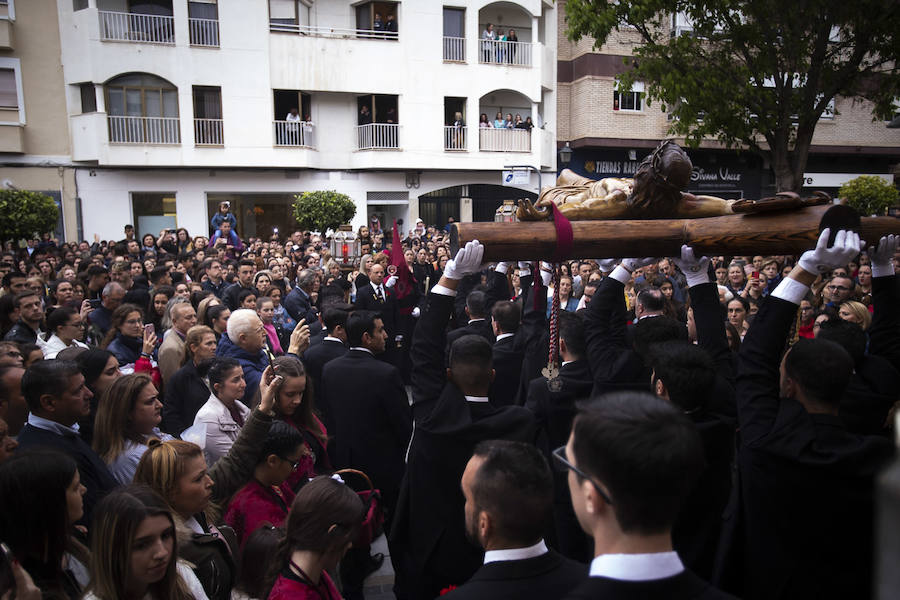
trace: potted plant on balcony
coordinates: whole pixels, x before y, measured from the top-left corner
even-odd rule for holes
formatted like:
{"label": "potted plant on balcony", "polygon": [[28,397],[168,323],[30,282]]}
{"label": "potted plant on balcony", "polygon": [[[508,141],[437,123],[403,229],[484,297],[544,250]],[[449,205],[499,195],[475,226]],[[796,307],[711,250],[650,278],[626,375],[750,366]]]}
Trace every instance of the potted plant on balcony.
{"label": "potted plant on balcony", "polygon": [[330,229],[337,230],[340,225],[348,223],[356,213],[356,205],[349,196],[333,191],[311,191],[296,195],[293,206],[293,213],[296,220],[301,229],[312,231],[317,231],[324,234]]}
{"label": "potted plant on balcony", "polygon": [[54,230],[59,217],[59,210],[53,198],[44,194],[23,190],[0,190],[0,239],[16,241],[25,238],[31,238],[42,233]]}
{"label": "potted plant on balcony", "polygon": [[854,209],[862,216],[878,216],[885,215],[890,208],[897,203],[900,193],[894,185],[885,181],[881,178],[876,176],[863,175],[850,180],[839,189],[839,197],[845,199],[847,205]]}

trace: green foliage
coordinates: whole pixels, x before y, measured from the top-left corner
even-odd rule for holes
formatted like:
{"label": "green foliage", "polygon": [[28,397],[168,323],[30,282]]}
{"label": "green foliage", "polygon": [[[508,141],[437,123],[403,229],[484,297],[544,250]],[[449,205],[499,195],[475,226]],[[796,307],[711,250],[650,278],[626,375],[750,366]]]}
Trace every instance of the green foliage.
{"label": "green foliage", "polygon": [[847,204],[863,216],[876,215],[884,215],[890,207],[895,205],[900,197],[900,193],[895,186],[885,181],[881,177],[863,175],[850,180],[839,189],[839,197],[846,199]]}
{"label": "green foliage", "polygon": [[23,238],[31,238],[54,229],[59,217],[59,211],[54,199],[46,195],[35,192],[20,190],[0,190],[0,239],[17,241]]}
{"label": "green foliage", "polygon": [[293,207],[294,217],[302,229],[324,233],[329,229],[336,230],[340,225],[348,223],[356,213],[356,205],[349,196],[332,191],[313,191],[296,195]]}
{"label": "green foliage", "polygon": [[[673,117],[669,133],[683,137],[694,147],[706,136],[716,137],[728,147],[743,146],[771,160],[777,178],[791,177],[790,186],[779,185],[779,189],[799,189],[815,126],[834,96],[872,101],[874,118],[883,120],[893,113],[892,101],[900,95],[900,71],[895,60],[900,54],[900,4],[895,0],[794,0],[635,0],[618,2],[609,0],[569,0],[565,6],[570,40],[593,36],[597,48],[611,38],[615,40],[636,34],[641,38],[618,78],[618,90],[629,90],[633,81],[644,81],[648,100],[658,100]],[[689,33],[674,35],[673,14],[684,13],[691,23]]]}

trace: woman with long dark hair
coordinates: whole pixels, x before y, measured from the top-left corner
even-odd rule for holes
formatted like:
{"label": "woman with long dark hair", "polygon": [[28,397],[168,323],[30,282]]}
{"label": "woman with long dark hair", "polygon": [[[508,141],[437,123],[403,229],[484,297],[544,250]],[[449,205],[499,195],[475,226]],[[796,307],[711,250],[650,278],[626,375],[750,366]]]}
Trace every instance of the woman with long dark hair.
{"label": "woman with long dark hair", "polygon": [[85,492],[75,461],[67,455],[52,450],[32,449],[15,455],[0,466],[0,539],[9,546],[14,556],[31,576],[46,598],[80,598],[83,587],[87,584],[90,559],[87,549],[73,537],[74,525],[83,515],[83,496]]}
{"label": "woman with long dark hair", "polygon": [[143,311],[134,304],[123,304],[113,311],[111,319],[111,326],[100,347],[108,350],[115,355],[119,362],[119,368],[125,374],[132,372],[141,372],[149,374],[153,379],[155,385],[160,386],[161,379],[157,363],[153,355],[156,348],[157,337],[155,333],[144,329]]}
{"label": "woman with long dark hair", "polygon": [[219,357],[199,369],[200,375],[206,377],[210,391],[207,401],[198,411],[194,419],[194,425],[204,425],[206,445],[203,449],[210,467],[228,452],[239,436],[240,431],[250,414],[250,409],[241,402],[246,388],[241,364],[235,359],[227,357]]}
{"label": "woman with long dark hair", "polygon": [[201,584],[188,565],[177,560],[175,523],[168,505],[157,493],[144,486],[132,486],[110,492],[98,505],[98,517],[93,520],[91,582],[84,600],[150,599],[155,600],[189,600],[207,597]]}
{"label": "woman with long dark hair", "polygon": [[185,361],[181,368],[170,378],[165,387],[165,402],[163,406],[163,418],[161,429],[173,435],[178,436],[193,424],[196,414],[209,397],[209,389],[198,369],[201,364],[214,358],[217,343],[213,330],[203,325],[196,325],[188,330],[185,339]]}
{"label": "woman with long dark hair", "polygon": [[358,495],[348,486],[341,482],[323,475],[315,479],[303,487],[296,496],[289,512],[285,538],[280,547],[274,566],[275,573],[269,578],[273,583],[268,600],[337,599],[341,597],[327,571],[333,571],[356,537],[364,516],[364,506]]}
{"label": "woman with long dark hair", "polygon": [[92,393],[90,414],[79,421],[79,434],[88,445],[92,444],[95,418],[98,410],[100,400],[108,387],[123,374],[119,369],[118,359],[109,351],[97,348],[91,348],[79,354],[75,359],[85,379],[85,384]]}

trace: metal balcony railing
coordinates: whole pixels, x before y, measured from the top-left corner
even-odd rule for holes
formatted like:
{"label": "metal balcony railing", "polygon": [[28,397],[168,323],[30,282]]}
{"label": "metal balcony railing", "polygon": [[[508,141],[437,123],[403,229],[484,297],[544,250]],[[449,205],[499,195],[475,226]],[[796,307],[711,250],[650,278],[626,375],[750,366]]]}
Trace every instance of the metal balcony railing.
{"label": "metal balcony railing", "polygon": [[493,41],[495,40],[480,40],[479,53],[479,62],[483,64],[491,64],[511,66],[519,66],[532,67],[532,44],[527,42]]}
{"label": "metal balcony railing", "polygon": [[465,62],[465,38],[444,36],[443,41],[443,60],[446,62]]}
{"label": "metal balcony railing", "polygon": [[373,123],[371,124],[361,125],[356,127],[357,133],[357,148],[360,150],[375,149],[395,149],[399,148],[399,124]]}
{"label": "metal balcony railing", "polygon": [[479,128],[479,150],[484,151],[509,152],[531,152],[531,131],[524,129],[507,129]]}
{"label": "metal balcony railing", "polygon": [[175,37],[174,17],[134,13],[107,11],[98,11],[100,24],[100,36],[103,41],[123,41],[175,45]]}
{"label": "metal balcony railing", "polygon": [[467,150],[467,131],[465,127],[444,126],[444,151],[463,151]]}
{"label": "metal balcony railing", "polygon": [[354,29],[300,25],[275,21],[270,21],[270,31],[277,32],[289,32],[311,37],[321,37],[347,39],[359,38],[360,39],[373,39],[398,40],[398,33],[365,29]]}
{"label": "metal balcony railing", "polygon": [[302,121],[291,121],[278,120],[273,121],[275,138],[275,146],[286,147],[297,147],[315,149],[314,134],[314,126],[312,122]]}
{"label": "metal balcony railing", "polygon": [[194,137],[195,145],[200,146],[224,146],[224,140],[223,119],[194,118]]}
{"label": "metal balcony railing", "polygon": [[110,143],[137,144],[153,144],[176,145],[181,143],[180,132],[180,118],[125,116],[108,116],[109,138]]}
{"label": "metal balcony railing", "polygon": [[213,19],[189,18],[189,24],[190,44],[194,46],[207,47],[212,47],[216,48],[220,46],[219,35],[219,20]]}

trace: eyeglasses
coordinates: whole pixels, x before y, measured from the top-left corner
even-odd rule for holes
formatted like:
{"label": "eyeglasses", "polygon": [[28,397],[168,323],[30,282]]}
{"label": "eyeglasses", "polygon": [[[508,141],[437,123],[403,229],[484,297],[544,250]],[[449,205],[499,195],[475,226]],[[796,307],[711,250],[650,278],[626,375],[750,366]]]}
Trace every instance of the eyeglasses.
{"label": "eyeglasses", "polygon": [[554,449],[552,453],[558,464],[555,464],[557,470],[564,471],[568,469],[573,471],[578,476],[591,482],[599,494],[608,505],[614,505],[608,494],[602,489],[600,485],[584,472],[573,464],[569,462],[565,455],[566,445]]}
{"label": "eyeglasses", "polygon": [[292,468],[292,471],[296,471],[299,467],[300,464],[299,461],[293,461],[293,460],[282,457],[279,456],[280,459],[286,462],[291,464]]}
{"label": "eyeglasses", "polygon": [[849,288],[844,286],[828,285],[830,286],[826,286],[826,290],[830,292],[840,291],[843,292],[848,291],[851,289]]}

